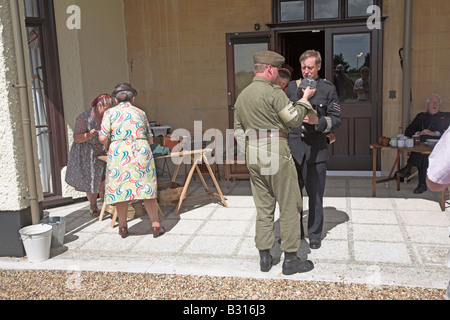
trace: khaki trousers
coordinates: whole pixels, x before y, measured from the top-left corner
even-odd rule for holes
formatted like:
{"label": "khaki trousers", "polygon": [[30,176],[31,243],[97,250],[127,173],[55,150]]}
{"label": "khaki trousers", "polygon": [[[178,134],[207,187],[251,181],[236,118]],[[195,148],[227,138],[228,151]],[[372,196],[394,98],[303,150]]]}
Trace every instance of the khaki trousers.
{"label": "khaki trousers", "polygon": [[[247,145],[247,166],[249,170],[252,192],[257,210],[256,229],[255,243],[258,250],[265,250],[270,249],[275,245],[274,218],[276,203],[279,203],[280,215],[281,249],[284,252],[297,252],[300,245],[300,215],[302,211],[302,199],[298,183],[296,167],[287,144],[287,140],[282,138],[278,139],[272,138],[272,140],[278,140],[279,147],[278,152],[272,152],[270,139],[263,139],[258,141],[258,153],[255,152],[256,148],[249,148]],[[263,170],[272,167],[279,167],[275,172],[268,174]],[[268,149],[272,159],[271,163],[267,163],[267,151]],[[253,151],[253,156],[248,155]],[[276,160],[278,164],[273,165]]]}

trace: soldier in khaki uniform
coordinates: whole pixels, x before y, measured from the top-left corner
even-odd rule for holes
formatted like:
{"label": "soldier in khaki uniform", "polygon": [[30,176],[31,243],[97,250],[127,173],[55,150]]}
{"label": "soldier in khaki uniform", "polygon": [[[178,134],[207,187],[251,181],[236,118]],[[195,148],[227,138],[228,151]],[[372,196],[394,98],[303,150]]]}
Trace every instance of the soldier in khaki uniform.
{"label": "soldier in khaki uniform", "polygon": [[306,115],[317,118],[317,114],[307,100],[316,92],[309,87],[305,90],[303,98],[294,104],[289,99],[279,86],[273,84],[277,78],[278,72],[285,60],[281,55],[271,51],[265,51],[254,54],[255,72],[255,77],[250,85],[242,91],[235,104],[235,137],[242,150],[246,150],[246,160],[250,175],[252,192],[257,210],[256,232],[255,241],[260,254],[260,263],[261,271],[267,272],[271,269],[273,260],[269,250],[275,245],[274,224],[274,213],[277,201],[280,209],[281,249],[285,254],[282,270],[284,275],[289,275],[299,272],[306,272],[311,270],[315,267],[311,261],[302,261],[296,256],[300,245],[300,231],[298,227],[302,208],[302,203],[295,165],[289,148],[287,139],[290,128],[300,126]]}

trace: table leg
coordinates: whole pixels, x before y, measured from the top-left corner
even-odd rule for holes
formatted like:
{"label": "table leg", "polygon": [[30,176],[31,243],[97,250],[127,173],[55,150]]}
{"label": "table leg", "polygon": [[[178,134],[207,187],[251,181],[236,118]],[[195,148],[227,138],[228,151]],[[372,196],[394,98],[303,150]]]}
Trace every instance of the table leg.
{"label": "table leg", "polygon": [[205,154],[203,154],[203,159],[209,172],[215,186],[217,191],[219,192],[219,195],[225,207],[228,208],[228,206],[219,186],[214,174],[208,162]]}
{"label": "table leg", "polygon": [[176,211],[176,214],[178,214],[181,207],[183,201],[186,195],[188,186],[189,186],[191,179],[196,168],[199,160],[202,158],[200,157],[196,157],[187,178],[178,203]]}
{"label": "table leg", "polygon": [[[385,180],[388,182],[394,179],[395,173],[395,172],[399,170],[399,167],[401,150],[397,150],[397,155],[390,172],[388,178]],[[397,175],[396,177],[397,185],[397,191],[400,191],[400,179]]]}
{"label": "table leg", "polygon": [[181,163],[177,165],[171,181],[174,182],[175,182],[176,179],[181,165]]}
{"label": "table leg", "polygon": [[372,193],[373,197],[376,197],[376,183],[377,185],[376,178],[376,173],[377,155],[377,148],[373,148],[373,178],[372,185],[373,191]]}
{"label": "table leg", "polygon": [[[176,210],[176,215],[178,215],[180,209],[183,201],[186,197],[188,187],[196,169],[201,180],[206,192],[211,198],[214,197],[219,198],[227,209],[228,206],[219,186],[214,174],[208,162],[208,160],[204,152],[200,154],[197,152],[193,152],[193,163],[191,168],[186,179],[185,184],[181,193]],[[211,192],[208,187],[205,181],[200,169],[199,170],[198,163],[203,159],[210,175],[217,190],[219,194]],[[172,178],[172,182],[174,182],[180,165],[177,165],[177,167]]]}
{"label": "table leg", "polygon": [[157,202],[157,206],[158,212],[161,218],[164,218],[165,217],[158,203]]}
{"label": "table leg", "polygon": [[224,164],[224,166],[227,182],[227,187],[229,190],[230,186],[230,177],[231,165],[229,164]]}
{"label": "table leg", "polygon": [[[401,150],[397,150],[397,157],[396,161],[397,167],[397,171],[401,170],[400,169],[400,160],[401,152],[402,152]],[[397,187],[397,191],[400,191],[400,177],[396,175]]]}
{"label": "table leg", "polygon": [[196,170],[198,175],[203,185],[206,192],[210,191],[209,190],[209,189],[205,181],[201,171],[199,167],[197,165]]}

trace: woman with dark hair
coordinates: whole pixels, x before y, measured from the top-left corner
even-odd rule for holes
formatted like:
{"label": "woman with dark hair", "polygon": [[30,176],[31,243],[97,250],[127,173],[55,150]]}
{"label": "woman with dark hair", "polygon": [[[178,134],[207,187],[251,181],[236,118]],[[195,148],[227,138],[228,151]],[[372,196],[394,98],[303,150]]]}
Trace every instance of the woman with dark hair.
{"label": "woman with dark hair", "polygon": [[91,104],[91,108],[83,113],[77,118],[73,135],[74,141],[70,151],[65,180],[67,184],[73,187],[78,191],[87,193],[87,197],[90,203],[90,212],[92,216],[96,217],[100,214],[97,204],[97,199],[99,194],[103,198],[104,190],[104,177],[106,163],[98,159],[99,155],[107,154],[99,140],[98,132],[99,132],[104,112],[112,106],[113,101],[111,96],[107,94],[100,94]]}
{"label": "woman with dark hair", "polygon": [[152,231],[155,238],[161,235],[165,232],[158,219],[157,194],[157,175],[153,155],[150,147],[153,142],[153,137],[145,112],[133,105],[137,92],[129,83],[119,83],[112,94],[116,100],[117,106],[108,110],[104,115],[101,128],[100,139],[108,153],[106,176],[105,203],[115,205],[117,210],[119,223],[119,233],[124,239],[128,234],[127,219],[128,202],[138,200],[142,200],[152,223]]}

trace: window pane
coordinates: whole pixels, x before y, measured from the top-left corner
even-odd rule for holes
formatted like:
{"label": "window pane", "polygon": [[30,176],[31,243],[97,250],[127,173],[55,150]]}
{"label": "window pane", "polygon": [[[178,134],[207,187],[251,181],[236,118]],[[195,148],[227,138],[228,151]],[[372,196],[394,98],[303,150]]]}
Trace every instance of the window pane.
{"label": "window pane", "polygon": [[375,3],[374,2],[373,0],[348,0],[348,17],[349,17],[370,16],[367,12],[367,8]]}
{"label": "window pane", "polygon": [[39,17],[39,8],[38,1],[36,0],[24,0],[24,6],[25,16],[28,17]]}
{"label": "window pane", "polygon": [[322,19],[335,19],[339,18],[339,0],[315,0],[314,3],[314,18],[315,20]]}
{"label": "window pane", "polygon": [[303,0],[301,1],[280,1],[281,22],[292,21],[301,21],[305,20],[305,1]]}
{"label": "window pane", "polygon": [[45,87],[43,67],[41,52],[42,52],[42,32],[40,27],[27,27],[29,57],[30,59],[30,77],[32,85],[31,89],[33,101],[34,113],[36,128],[37,149],[41,178],[42,187],[44,193],[53,193],[54,191],[52,172],[52,163],[50,133],[50,128],[48,122],[48,116],[45,95]]}
{"label": "window pane", "polygon": [[370,70],[371,46],[370,48],[371,36],[369,33],[364,33],[360,34],[355,34],[335,35],[333,38],[333,59],[334,83],[337,89],[339,98],[341,102],[350,103],[369,101],[371,100],[370,89]]}
{"label": "window pane", "polygon": [[235,81],[236,99],[242,91],[244,89],[251,83],[254,77],[254,64],[253,57],[254,53],[261,51],[268,50],[268,43],[258,43],[254,44],[244,44],[234,45],[235,76]]}

